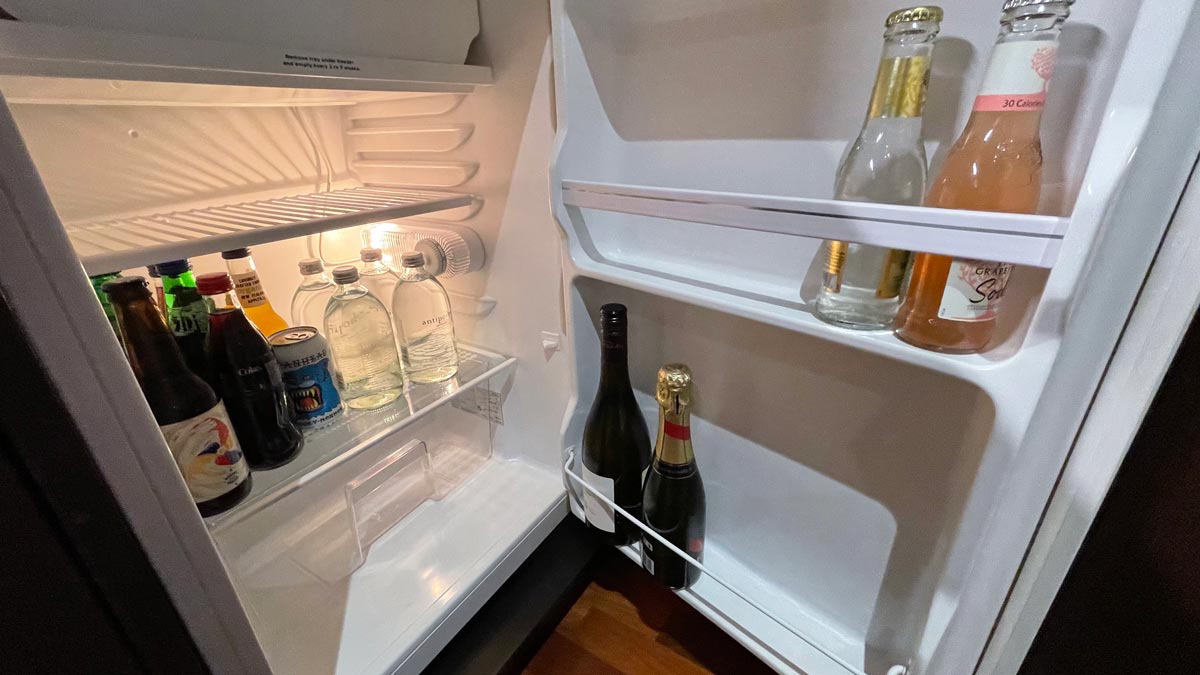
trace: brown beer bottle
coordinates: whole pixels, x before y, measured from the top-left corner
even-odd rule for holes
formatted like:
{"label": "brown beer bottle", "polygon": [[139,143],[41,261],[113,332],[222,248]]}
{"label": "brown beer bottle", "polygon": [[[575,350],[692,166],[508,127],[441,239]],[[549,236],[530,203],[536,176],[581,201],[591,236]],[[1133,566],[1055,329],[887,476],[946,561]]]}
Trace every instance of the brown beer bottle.
{"label": "brown beer bottle", "polygon": [[141,277],[122,277],[104,283],[102,289],[108,295],[115,312],[119,333],[130,365],[201,515],[210,516],[231,508],[249,493],[251,486],[249,468],[223,403],[206,383],[189,369],[171,331],[152,300],[146,281]]}

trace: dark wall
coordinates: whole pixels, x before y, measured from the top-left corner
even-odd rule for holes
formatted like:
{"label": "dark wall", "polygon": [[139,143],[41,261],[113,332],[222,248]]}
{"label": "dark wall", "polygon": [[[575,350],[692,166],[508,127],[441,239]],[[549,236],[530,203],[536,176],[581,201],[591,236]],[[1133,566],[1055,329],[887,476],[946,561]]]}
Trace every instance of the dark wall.
{"label": "dark wall", "polygon": [[1020,671],[1021,675],[1176,675],[1200,674],[1200,329],[1193,323],[1093,525]]}

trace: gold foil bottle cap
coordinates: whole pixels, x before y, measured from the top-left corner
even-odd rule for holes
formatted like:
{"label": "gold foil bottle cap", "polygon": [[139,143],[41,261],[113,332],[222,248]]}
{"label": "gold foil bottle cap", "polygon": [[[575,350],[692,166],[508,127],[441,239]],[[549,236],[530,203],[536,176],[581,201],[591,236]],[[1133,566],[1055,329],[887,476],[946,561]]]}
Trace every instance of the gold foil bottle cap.
{"label": "gold foil bottle cap", "polygon": [[901,23],[929,21],[933,21],[940,22],[943,18],[943,11],[941,7],[935,6],[918,6],[916,7],[906,8],[894,11],[885,18],[885,28]]}
{"label": "gold foil bottle cap", "polygon": [[656,399],[661,407],[675,410],[688,407],[692,404],[693,392],[693,378],[691,370],[687,365],[680,363],[673,363],[662,366],[658,372],[656,391]]}

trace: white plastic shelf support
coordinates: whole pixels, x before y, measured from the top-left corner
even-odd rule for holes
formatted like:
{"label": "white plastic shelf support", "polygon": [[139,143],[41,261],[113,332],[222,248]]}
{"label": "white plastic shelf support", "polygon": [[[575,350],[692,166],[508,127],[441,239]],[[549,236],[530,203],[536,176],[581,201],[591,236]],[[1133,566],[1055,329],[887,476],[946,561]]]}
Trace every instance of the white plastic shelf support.
{"label": "white plastic shelf support", "polygon": [[562,180],[563,203],[569,206],[807,237],[847,241],[968,258],[1005,261],[1028,266],[1047,268],[1054,264],[1070,219],[1059,217],[941,209],[769,195],[694,190],[569,180]]}
{"label": "white plastic shelf support", "polygon": [[353,188],[216,207],[65,226],[76,252],[89,275],[115,271],[307,235],[320,232],[467,206],[474,200],[472,195],[381,187]]}

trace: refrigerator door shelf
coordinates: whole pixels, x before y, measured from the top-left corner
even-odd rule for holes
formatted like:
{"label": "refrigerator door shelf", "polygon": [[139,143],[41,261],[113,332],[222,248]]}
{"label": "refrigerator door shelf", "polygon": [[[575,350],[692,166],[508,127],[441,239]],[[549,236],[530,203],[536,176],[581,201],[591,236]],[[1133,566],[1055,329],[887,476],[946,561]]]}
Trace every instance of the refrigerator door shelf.
{"label": "refrigerator door shelf", "polygon": [[[996,259],[1033,267],[1052,267],[1070,219],[1048,216],[954,210],[771,195],[562,180],[563,203],[577,207],[796,236],[831,239],[974,259]],[[587,220],[580,218],[575,224],[586,228]]]}
{"label": "refrigerator door shelf", "polygon": [[[702,576],[691,588],[677,592],[683,599],[730,634],[757,656],[780,672],[815,675],[866,675],[863,662],[865,645],[808,615],[784,590],[766,583],[727,552],[710,542],[706,544],[703,563],[696,561],[583,480],[576,468],[577,448],[571,447],[565,451],[564,478],[576,498],[586,491],[638,527],[642,532],[673,553],[701,570]],[[636,563],[641,564],[640,544],[618,548]]]}

